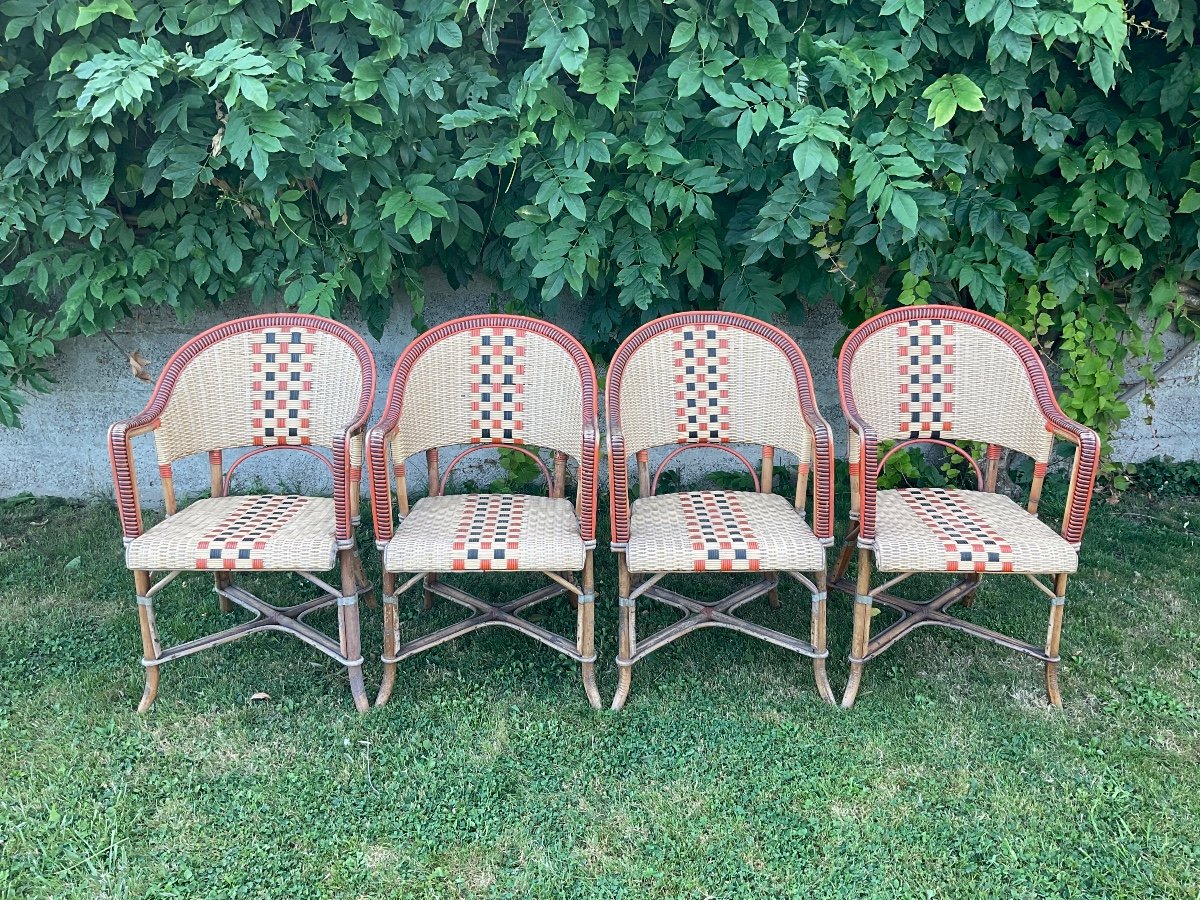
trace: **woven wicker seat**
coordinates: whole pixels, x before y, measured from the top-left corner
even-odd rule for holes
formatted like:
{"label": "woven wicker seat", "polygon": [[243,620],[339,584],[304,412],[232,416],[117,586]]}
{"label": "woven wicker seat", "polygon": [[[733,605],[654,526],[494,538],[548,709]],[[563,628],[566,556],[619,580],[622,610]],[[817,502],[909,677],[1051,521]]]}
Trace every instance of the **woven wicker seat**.
{"label": "woven wicker seat", "polygon": [[384,566],[390,572],[519,571],[578,571],[583,568],[587,552],[572,505],[565,499],[520,495],[482,495],[474,494],[422,498],[396,528],[395,535],[385,548]]}
{"label": "woven wicker seat", "polygon": [[333,568],[337,557],[334,508],[332,499],[295,496],[248,496],[201,499],[156,525],[126,546],[127,568],[156,571],[209,570],[325,571]]}
{"label": "woven wicker seat", "polygon": [[877,493],[877,535],[874,548],[877,568],[883,572],[1045,573],[1050,572],[1075,573],[1079,554],[1065,539],[1008,497],[1000,494],[967,490],[905,489]]}
{"label": "woven wicker seat", "polygon": [[[607,377],[607,398],[613,550],[618,554],[620,619],[618,662],[620,679],[612,707],[620,710],[630,695],[632,666],[650,653],[698,628],[721,627],[747,634],[812,658],[818,693],[830,703],[834,700],[825,670],[826,547],[832,543],[833,450],[830,428],[816,409],[808,366],[795,342],[777,328],[746,316],[720,312],[699,312],[667,316],[638,328],[616,351]],[[659,476],[650,477],[649,453],[668,448],[657,472],[686,450],[724,451],[748,468],[756,491],[696,491],[655,496]],[[735,617],[737,608],[764,595],[777,608],[781,573],[807,586],[811,597],[810,641]],[[714,603],[701,602],[658,584],[666,574],[683,572],[761,572],[763,577]],[[685,613],[684,618],[642,639],[636,633],[636,602],[644,596]],[[776,451],[788,453],[796,458],[797,484],[794,502],[772,493]],[[630,505],[628,482],[630,458],[636,458],[640,497]],[[734,445],[761,447],[761,478],[752,463]],[[811,473],[813,527],[804,519]]]}
{"label": "woven wicker seat", "polygon": [[[593,564],[598,448],[595,373],[588,355],[572,336],[552,324],[522,316],[490,315],[453,320],[418,337],[398,358],[382,419],[368,434],[368,456],[377,542],[384,561],[384,676],[376,704],[384,705],[393,691],[399,662],[475,629],[500,625],[525,634],[580,663],[588,703],[597,708],[600,702],[595,677]],[[532,458],[548,485],[550,497],[502,494],[447,495],[444,488],[456,464],[470,453],[495,449]],[[437,596],[470,609],[475,615],[431,633],[400,642],[399,595],[423,581],[426,610]],[[491,604],[453,584],[454,572],[541,572],[551,584],[511,601]],[[576,609],[577,627],[574,641],[521,617],[521,611],[565,594]],[[430,494],[409,508],[406,460],[424,453]],[[577,462],[575,503],[565,498],[568,460]],[[465,447],[442,469],[440,448]],[[399,524],[393,516],[393,501],[399,508]],[[410,577],[398,585],[398,572]]]}
{"label": "woven wicker seat", "polygon": [[634,501],[631,508],[630,537],[624,554],[630,573],[705,571],[818,571],[824,566],[826,549],[793,504],[779,495],[749,492],[695,491],[649,497]]}
{"label": "woven wicker seat", "polygon": [[[1056,403],[1046,371],[1036,351],[1018,332],[990,316],[958,307],[935,305],[892,310],[867,321],[848,336],[839,357],[839,387],[848,423],[852,526],[833,572],[832,585],[855,596],[854,632],[850,655],[851,671],[842,706],[854,704],[866,662],[918,627],[936,625],[971,634],[1038,659],[1044,664],[1046,689],[1051,704],[1062,704],[1057,679],[1063,607],[1068,575],[1075,572],[1098,462],[1099,441],[1094,433],[1064,416]],[[949,613],[955,604],[972,605],[983,575],[1024,574],[1052,601],[1046,643],[1040,646],[1013,638]],[[888,456],[913,445],[935,445],[965,458],[976,474],[977,490],[919,488],[879,491],[878,480]],[[1076,446],[1061,534],[1037,518],[1040,496],[1056,438]],[[1004,451],[1033,459],[1033,480],[1025,508],[996,491]],[[916,572],[955,575],[950,587],[924,603],[898,596],[890,589]],[[900,614],[872,637],[872,605],[879,602]],[[987,445],[985,471],[958,442],[982,443]],[[899,574],[872,588],[872,570]],[[844,576],[857,555],[857,580]],[[893,443],[881,458],[882,441]],[[1037,578],[1051,575],[1052,586]]]}
{"label": "woven wicker seat", "polygon": [[[165,663],[263,630],[284,631],[327,655],[347,668],[352,695],[360,712],[368,708],[361,668],[358,597],[369,590],[354,541],[363,457],[363,431],[374,391],[374,362],[362,338],[340,324],[318,316],[284,314],[247,317],[226,323],[189,340],[165,365],[146,408],[140,414],[109,429],[109,447],[125,543],[126,564],[134,574],[147,682],[139,710],[147,710],[157,694],[160,669]],[[223,614],[239,606],[254,617],[210,635],[165,649],[159,642],[154,605],[156,595],[181,573],[210,572]],[[329,467],[333,498],[286,495],[229,496],[234,469],[261,453],[286,451],[308,453]],[[153,434],[167,518],[147,531],[143,528],[131,441],[142,434]],[[321,595],[286,606],[273,606],[250,592],[241,581],[256,572],[292,572],[320,589]],[[174,488],[173,463],[203,453],[209,462],[211,496],[178,509]],[[338,608],[338,637],[334,639],[303,622],[306,615],[333,604]],[[316,576],[340,565],[340,588]],[[245,450],[226,467],[224,452]]]}

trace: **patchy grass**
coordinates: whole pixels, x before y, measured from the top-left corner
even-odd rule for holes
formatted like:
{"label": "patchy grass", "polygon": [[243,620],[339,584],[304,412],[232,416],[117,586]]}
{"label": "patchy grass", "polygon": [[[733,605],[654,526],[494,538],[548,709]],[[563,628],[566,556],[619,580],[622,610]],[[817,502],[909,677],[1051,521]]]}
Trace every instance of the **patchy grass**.
{"label": "patchy grass", "polygon": [[[507,629],[483,631],[405,663],[390,706],[359,717],[336,665],[278,634],[258,636],[166,667],[158,703],[147,716],[132,712],[143,685],[135,609],[112,508],[26,500],[0,508],[0,897],[865,897],[1195,897],[1200,891],[1200,574],[1191,522],[1200,522],[1200,502],[1128,499],[1093,512],[1081,575],[1072,582],[1064,644],[1064,711],[1046,709],[1037,664],[955,633],[924,629],[870,666],[858,706],[848,713],[820,703],[808,661],[722,630],[696,633],[638,665],[630,704],[622,714],[590,711],[573,665]],[[970,618],[1033,639],[1044,631],[1046,603],[1028,583],[987,580]],[[203,577],[164,591],[159,620],[165,641],[181,641],[226,624]],[[602,693],[610,697],[615,683],[615,573],[610,553],[597,554]],[[747,615],[804,635],[808,600],[789,584],[779,612],[757,604]],[[835,687],[845,680],[851,603],[835,595],[830,622]],[[421,614],[413,591],[406,628],[431,628],[457,614],[443,606]],[[368,659],[379,654],[380,612],[363,616]],[[500,576],[467,587],[514,594],[529,582]],[[539,613],[547,625],[569,632],[574,618],[564,606]],[[687,582],[693,592],[714,597],[728,584]]]}

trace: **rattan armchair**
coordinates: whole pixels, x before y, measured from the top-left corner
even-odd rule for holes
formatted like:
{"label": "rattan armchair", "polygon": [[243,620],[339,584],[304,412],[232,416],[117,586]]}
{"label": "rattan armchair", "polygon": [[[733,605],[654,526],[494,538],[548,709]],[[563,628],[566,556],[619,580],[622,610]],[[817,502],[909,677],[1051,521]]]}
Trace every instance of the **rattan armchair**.
{"label": "rattan armchair", "polygon": [[[1042,660],[1049,703],[1062,705],[1058,682],[1059,648],[1068,575],[1075,572],[1097,468],[1100,441],[1092,431],[1067,418],[1057,405],[1047,373],[1035,350],[1017,331],[988,315],[958,307],[926,306],[888,311],[864,323],[849,336],[841,351],[838,371],[842,402],[848,420],[852,526],[833,573],[832,586],[856,596],[850,676],[842,706],[854,704],[865,664],[917,627],[935,625],[956,629]],[[1028,644],[949,614],[957,603],[971,604],[984,574],[1024,574],[1050,598],[1050,618],[1045,645]],[[888,454],[915,444],[936,444],[964,456],[976,470],[978,491],[930,488],[878,489],[879,474]],[[1076,446],[1064,519],[1059,533],[1036,517],[1043,484],[1056,437]],[[1025,508],[996,491],[1001,453],[1005,448],[1033,458],[1033,484]],[[958,575],[953,585],[926,603],[897,597],[890,589],[916,572]],[[877,602],[899,612],[900,618],[871,637],[872,607]],[[987,443],[985,472],[954,441]],[[876,570],[895,576],[872,589],[872,571]],[[857,581],[844,578],[857,549]],[[880,459],[879,442],[898,442]],[[1050,587],[1036,576],[1052,576]]]}
{"label": "rattan armchair", "polygon": [[[504,626],[528,635],[580,663],[586,695],[593,708],[601,704],[595,680],[593,554],[595,539],[598,443],[595,372],[585,351],[573,337],[551,324],[522,316],[486,315],[454,320],[421,335],[401,354],[394,371],[383,418],[368,434],[368,461],[377,541],[383,556],[384,631],[383,680],[376,704],[385,704],[393,691],[398,662],[466,633],[486,626]],[[452,469],[469,453],[502,447],[524,453],[536,461],[549,486],[549,496],[502,494],[447,495],[443,492]],[[421,581],[427,609],[436,595],[469,609],[475,615],[433,633],[401,643],[397,597]],[[469,571],[540,572],[551,583],[511,602],[492,604],[448,582],[446,576]],[[521,612],[565,593],[578,610],[575,642],[522,618]],[[425,452],[430,494],[409,507],[405,461]],[[578,463],[575,504],[565,497],[568,458]],[[442,471],[438,448],[465,446]],[[535,450],[552,451],[553,475]],[[394,520],[392,490],[400,515]],[[409,576],[399,586],[397,575]]]}
{"label": "rattan armchair", "polygon": [[[716,626],[738,631],[812,658],[817,688],[823,700],[835,702],[826,674],[826,549],[833,541],[833,450],[831,430],[817,410],[808,366],[796,343],[777,328],[747,316],[718,312],[697,312],[667,316],[638,328],[618,349],[610,367],[606,389],[613,550],[619,555],[619,682],[612,709],[621,709],[629,696],[633,664],[694,629]],[[691,491],[655,496],[660,473],[678,454],[694,448],[724,451],[746,465],[757,491]],[[733,615],[745,604],[766,594],[772,606],[779,606],[779,576],[785,571],[811,592],[811,633],[808,642]],[[762,578],[715,603],[704,603],[663,587],[659,582],[668,574],[686,572],[762,572]],[[679,621],[643,639],[636,634],[636,603],[641,598],[657,600],[685,614]],[[799,467],[794,502],[772,493],[776,449],[795,455]],[[735,445],[761,446],[761,477]],[[629,483],[630,456],[637,460],[639,496],[630,506]],[[651,478],[650,450],[673,445]],[[813,526],[804,519],[810,473],[813,487]]]}
{"label": "rattan armchair", "polygon": [[[241,318],[213,328],[188,341],[167,363],[143,412],[110,428],[108,442],[128,568],[134,573],[147,682],[138,710],[147,711],[157,695],[161,665],[266,629],[285,632],[312,646],[346,667],[356,707],[368,709],[361,668],[358,596],[366,588],[352,530],[357,520],[362,460],[362,435],[374,393],[374,364],[368,348],[357,333],[319,316],[280,314]],[[154,598],[179,574],[196,572],[212,575],[223,613],[238,605],[254,614],[254,619],[171,648],[162,648],[155,619]],[[245,460],[264,452],[285,449],[310,453],[330,467],[333,498],[284,495],[231,496],[228,491],[234,470]],[[148,530],[144,528],[131,440],[146,433],[154,436],[166,518]],[[271,606],[238,583],[243,574],[293,571],[320,589],[320,596],[285,607]],[[208,455],[212,495],[179,508],[174,488],[173,463],[196,454]],[[339,638],[335,640],[302,621],[305,616],[334,603],[338,610]],[[340,562],[340,588],[329,584],[315,573],[330,571]],[[252,448],[224,468],[224,451]]]}

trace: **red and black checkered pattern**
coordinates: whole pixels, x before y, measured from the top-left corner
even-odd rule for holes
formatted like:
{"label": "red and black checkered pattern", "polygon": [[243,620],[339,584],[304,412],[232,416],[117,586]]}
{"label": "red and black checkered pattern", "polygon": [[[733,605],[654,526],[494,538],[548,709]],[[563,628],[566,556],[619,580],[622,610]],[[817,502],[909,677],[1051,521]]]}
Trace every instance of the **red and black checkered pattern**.
{"label": "red and black checkered pattern", "polygon": [[293,327],[267,330],[251,335],[252,399],[252,429],[253,443],[260,446],[309,444],[310,411],[313,382],[312,377],[315,354],[314,331],[307,328]]}
{"label": "red and black checkered pattern", "polygon": [[471,376],[472,443],[523,443],[524,386],[526,349],[524,331],[506,328],[479,328],[471,330]]}
{"label": "red and black checkered pattern", "polygon": [[524,508],[520,498],[509,495],[472,495],[464,509],[455,532],[452,554],[452,569],[457,570],[487,570],[500,569],[515,570],[519,568],[518,557]]}
{"label": "red and black checkered pattern", "polygon": [[726,327],[709,325],[685,328],[675,334],[672,345],[675,370],[675,395],[677,406],[677,443],[704,443],[727,442],[730,425],[729,389],[729,341]]}
{"label": "red and black checkered pattern", "polygon": [[695,571],[758,571],[762,555],[760,542],[750,525],[748,517],[734,492],[690,492],[684,500],[682,509],[690,542],[695,555],[694,566]]}
{"label": "red and black checkered pattern", "polygon": [[297,515],[309,498],[299,496],[250,496],[232,513],[213,526],[197,543],[196,569],[264,569],[263,555],[270,538]]}
{"label": "red and black checkered pattern", "polygon": [[955,324],[940,319],[910,320],[897,328],[898,342],[901,403],[901,422],[898,430],[912,438],[939,438],[953,430],[955,373],[953,361]]}
{"label": "red and black checkered pattern", "polygon": [[955,502],[946,490],[935,488],[903,489],[896,491],[922,522],[941,542],[946,554],[946,570],[950,572],[966,571],[1000,573],[1013,571],[1013,549],[985,520],[968,508]]}

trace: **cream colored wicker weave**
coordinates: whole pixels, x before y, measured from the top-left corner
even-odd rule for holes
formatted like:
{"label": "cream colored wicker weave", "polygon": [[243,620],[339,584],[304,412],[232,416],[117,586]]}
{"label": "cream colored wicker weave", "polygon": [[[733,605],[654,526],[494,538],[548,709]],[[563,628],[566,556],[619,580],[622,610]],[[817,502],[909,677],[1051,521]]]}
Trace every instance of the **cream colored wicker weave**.
{"label": "cream colored wicker weave", "polygon": [[[520,316],[490,315],[457,319],[419,336],[400,356],[392,379],[383,419],[368,432],[368,459],[377,539],[384,560],[384,677],[376,705],[384,705],[393,692],[398,662],[474,629],[502,625],[528,635],[579,662],[589,703],[601,705],[595,679],[593,565],[598,443],[595,372],[586,353],[575,339],[552,324]],[[531,455],[539,464],[551,489],[549,497],[502,494],[443,495],[450,471],[467,453],[504,446]],[[426,609],[437,595],[470,609],[475,615],[428,635],[400,643],[398,594],[423,581]],[[552,583],[514,601],[493,605],[447,582],[445,576],[467,571],[530,571],[543,573]],[[577,608],[578,625],[575,643],[521,617],[522,610],[566,593]],[[410,508],[407,494],[406,459],[424,451],[431,491]],[[578,489],[574,505],[564,497],[568,458],[576,460]],[[439,447],[466,445],[442,472],[439,463]],[[536,451],[553,453],[553,476]],[[393,486],[399,511],[398,525],[393,518]],[[397,587],[399,572],[411,576]]]}
{"label": "cream colored wicker weave", "polygon": [[[851,707],[859,690],[864,665],[918,626],[937,625],[969,633],[1043,661],[1049,702],[1062,705],[1058,683],[1059,649],[1067,576],[1075,571],[1098,461],[1099,441],[1092,431],[1064,417],[1038,354],[1017,332],[992,317],[959,307],[927,306],[890,311],[867,321],[849,336],[839,356],[839,386],[850,429],[851,529],[833,574],[832,585],[856,596],[850,677],[842,706]],[[914,444],[937,444],[963,454],[953,441],[974,441],[988,444],[986,474],[979,473],[979,491],[918,488],[878,491],[879,441],[897,441],[893,450]],[[955,603],[971,604],[983,574],[1024,574],[1052,599],[1046,645],[1027,644],[949,614]],[[1066,513],[1059,534],[1036,517],[1047,466],[1056,437],[1076,445]],[[1025,508],[995,492],[1002,448],[1025,454],[1035,461],[1032,488]],[[960,575],[950,587],[926,603],[917,603],[897,596],[889,589],[917,571]],[[871,637],[872,604],[880,603],[900,612],[900,618]],[[872,589],[872,568],[897,575]],[[857,582],[845,577],[858,542]],[[1053,575],[1053,588],[1041,581],[1037,575]]]}
{"label": "cream colored wicker weave", "polygon": [[[125,542],[126,564],[134,573],[147,681],[138,711],[146,711],[155,699],[162,664],[266,629],[287,632],[346,666],[356,707],[368,709],[361,669],[358,595],[368,589],[354,543],[353,526],[357,522],[362,459],[362,435],[374,390],[374,362],[360,337],[338,323],[317,316],[282,314],[241,318],[211,329],[187,342],[168,362],[143,413],[109,429],[109,448]],[[222,612],[230,612],[233,603],[255,614],[251,620],[171,648],[160,646],[153,600],[166,585],[183,572],[205,572],[213,575]],[[333,498],[282,495],[228,496],[230,477],[241,462],[260,453],[287,449],[307,452],[326,462],[332,472]],[[131,443],[136,436],[154,434],[167,518],[147,531],[143,527]],[[318,597],[285,607],[271,606],[234,580],[253,572],[294,572],[323,591]],[[178,509],[173,482],[173,462],[202,452],[209,458],[212,496]],[[314,610],[337,604],[340,637],[336,641],[302,621]],[[341,588],[330,586],[314,573],[332,570],[340,560]],[[225,468],[223,451],[251,448]]]}
{"label": "cream colored wicker weave", "polygon": [[[783,332],[759,320],[726,312],[699,312],[665,316],[638,329],[618,348],[609,370],[606,395],[609,428],[612,549],[618,553],[620,606],[619,684],[612,706],[621,710],[629,695],[632,666],[651,652],[698,628],[723,626],[811,657],[818,691],[827,702],[835,702],[825,671],[826,548],[832,541],[833,448],[830,428],[816,409],[808,366],[796,344]],[[650,475],[649,450],[673,445],[658,471],[681,452],[699,447],[730,452],[749,469],[759,491],[695,491],[654,496],[658,478]],[[778,607],[779,572],[786,572],[811,590],[811,634],[808,642],[740,619],[733,612],[764,594]],[[671,572],[762,572],[763,578],[715,603],[703,603],[665,588],[658,582]],[[636,601],[644,596],[684,612],[684,619],[641,640],[636,635]],[[797,457],[798,485],[794,503],[771,492],[776,449]],[[761,445],[761,480],[750,463],[733,445]],[[637,459],[640,497],[630,506],[628,480],[630,455]],[[804,518],[810,472],[813,485],[813,527]]]}

